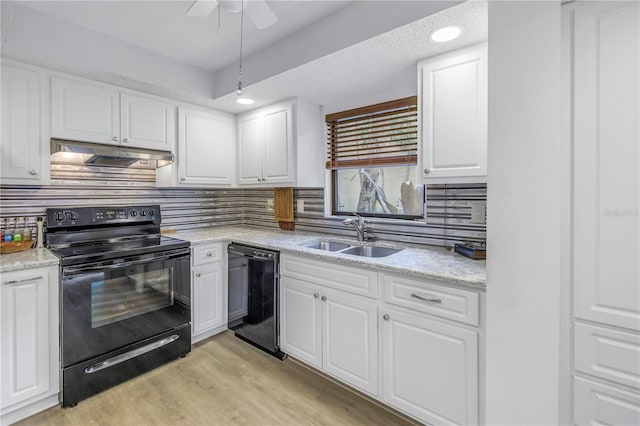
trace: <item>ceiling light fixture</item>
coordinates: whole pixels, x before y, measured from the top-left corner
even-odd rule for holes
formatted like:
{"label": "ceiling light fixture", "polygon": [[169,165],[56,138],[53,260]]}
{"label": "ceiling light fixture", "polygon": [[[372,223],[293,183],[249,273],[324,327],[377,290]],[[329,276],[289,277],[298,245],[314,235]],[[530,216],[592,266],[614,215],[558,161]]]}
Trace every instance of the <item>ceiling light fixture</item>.
{"label": "ceiling light fixture", "polygon": [[462,28],[457,26],[446,26],[433,31],[430,35],[431,40],[435,42],[445,42],[453,40],[459,37],[462,33]]}
{"label": "ceiling light fixture", "polygon": [[244,13],[244,0],[241,0],[241,7],[240,12],[241,12],[240,35],[240,57],[239,61],[238,82],[236,94],[239,97],[235,100],[239,103],[245,105],[249,105],[255,102],[251,99],[243,96],[243,90],[242,77],[243,73],[242,70],[243,48],[243,35]]}

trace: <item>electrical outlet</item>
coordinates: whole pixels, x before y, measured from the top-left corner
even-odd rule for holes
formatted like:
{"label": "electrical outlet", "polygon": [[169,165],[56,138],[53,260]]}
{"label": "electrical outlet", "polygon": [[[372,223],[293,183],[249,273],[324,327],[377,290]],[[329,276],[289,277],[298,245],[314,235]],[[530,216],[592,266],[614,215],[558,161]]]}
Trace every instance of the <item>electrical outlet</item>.
{"label": "electrical outlet", "polygon": [[272,199],[267,199],[266,206],[267,210],[273,211],[274,209],[274,199],[270,198]]}
{"label": "electrical outlet", "polygon": [[296,209],[298,213],[303,213],[305,210],[304,203],[304,199],[298,199],[296,202]]}
{"label": "electrical outlet", "polygon": [[486,202],[470,202],[471,210],[471,223],[482,224],[486,223]]}

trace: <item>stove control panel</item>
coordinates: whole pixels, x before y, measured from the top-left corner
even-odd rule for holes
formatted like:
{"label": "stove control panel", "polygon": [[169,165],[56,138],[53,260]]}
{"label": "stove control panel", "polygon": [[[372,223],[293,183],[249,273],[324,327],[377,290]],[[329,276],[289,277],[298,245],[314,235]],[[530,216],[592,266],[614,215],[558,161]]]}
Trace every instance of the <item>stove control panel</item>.
{"label": "stove control panel", "polygon": [[86,207],[74,209],[47,209],[47,227],[50,228],[77,228],[85,226],[98,225],[123,224],[132,224],[144,222],[160,223],[160,209],[158,205],[153,205],[149,206],[115,207]]}

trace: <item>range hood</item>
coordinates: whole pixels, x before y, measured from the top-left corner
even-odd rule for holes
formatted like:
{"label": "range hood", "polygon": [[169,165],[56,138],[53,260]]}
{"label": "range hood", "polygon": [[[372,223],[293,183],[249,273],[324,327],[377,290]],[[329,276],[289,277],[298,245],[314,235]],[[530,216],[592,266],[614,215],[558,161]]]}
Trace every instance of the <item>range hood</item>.
{"label": "range hood", "polygon": [[153,150],[149,149],[133,148],[122,146],[91,143],[57,139],[51,139],[51,157],[54,162],[68,162],[107,167],[129,167],[137,163],[150,168],[156,168],[171,164],[174,160],[173,154],[168,151]]}

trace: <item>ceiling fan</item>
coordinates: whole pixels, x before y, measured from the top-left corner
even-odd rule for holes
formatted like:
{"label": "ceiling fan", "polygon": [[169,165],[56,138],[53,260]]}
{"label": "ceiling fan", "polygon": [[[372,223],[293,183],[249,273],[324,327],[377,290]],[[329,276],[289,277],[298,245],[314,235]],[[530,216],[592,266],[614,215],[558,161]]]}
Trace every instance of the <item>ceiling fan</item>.
{"label": "ceiling fan", "polygon": [[238,13],[244,8],[246,13],[258,29],[264,29],[269,27],[275,23],[278,19],[265,0],[246,0],[243,2],[240,0],[196,0],[186,12],[187,16],[194,17],[208,17],[216,8],[232,13]]}

